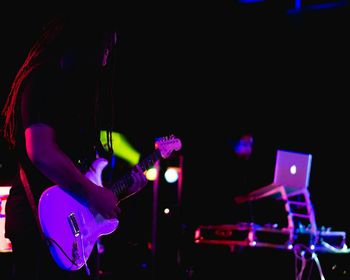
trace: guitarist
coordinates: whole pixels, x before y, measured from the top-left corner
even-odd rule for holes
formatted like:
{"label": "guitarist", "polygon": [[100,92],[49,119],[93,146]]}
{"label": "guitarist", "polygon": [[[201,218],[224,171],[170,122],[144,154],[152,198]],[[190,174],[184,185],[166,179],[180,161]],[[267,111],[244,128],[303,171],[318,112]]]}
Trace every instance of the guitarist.
{"label": "guitarist", "polygon": [[[88,260],[88,273],[83,269],[76,271],[68,271],[61,269],[55,264],[41,235],[38,225],[36,208],[40,196],[45,189],[54,185],[63,186],[87,201],[90,207],[96,210],[106,219],[116,218],[119,212],[118,199],[108,188],[103,188],[90,181],[84,174],[97,156],[105,156],[106,149],[101,147],[99,140],[99,131],[102,127],[102,119],[112,119],[112,110],[98,108],[104,97],[111,97],[114,63],[113,56],[117,39],[113,21],[106,15],[106,11],[97,11],[90,13],[84,11],[84,16],[73,12],[69,15],[56,16],[48,22],[37,40],[30,49],[27,57],[15,77],[2,113],[4,122],[1,132],[17,156],[19,168],[18,175],[13,182],[6,206],[6,237],[10,239],[13,248],[14,280],[29,279],[43,280],[52,279],[98,279],[98,266],[93,264],[93,253]],[[133,185],[129,188],[130,192],[137,191],[146,185],[147,181],[141,169],[137,165],[132,172]],[[100,117],[100,113],[109,112],[108,116]],[[107,155],[113,152],[107,149]],[[112,99],[105,103],[112,104]],[[95,16],[100,12],[102,16]]]}

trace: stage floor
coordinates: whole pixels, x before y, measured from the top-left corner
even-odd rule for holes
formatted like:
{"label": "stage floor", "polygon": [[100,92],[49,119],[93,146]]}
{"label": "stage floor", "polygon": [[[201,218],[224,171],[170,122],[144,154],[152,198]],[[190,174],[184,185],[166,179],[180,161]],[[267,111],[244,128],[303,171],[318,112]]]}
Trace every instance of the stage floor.
{"label": "stage floor", "polygon": [[[134,256],[126,256],[121,255],[118,257],[110,255],[101,256],[101,280],[147,279],[152,280],[186,280],[225,279],[262,279],[295,280],[298,273],[303,275],[300,279],[315,280],[322,279],[320,274],[319,267],[327,280],[337,280],[350,279],[350,258],[349,254],[337,254],[321,253],[317,254],[319,269],[315,260],[306,261],[305,271],[301,272],[301,266],[295,267],[298,261],[293,252],[294,251],[275,250],[270,248],[259,248],[241,247],[232,252],[229,247],[225,246],[202,244],[198,244],[187,251],[182,257],[182,264],[173,263],[164,258],[157,269],[153,271],[151,260],[144,255],[137,252],[132,252]],[[0,253],[0,279],[5,280],[11,280],[12,253]]]}

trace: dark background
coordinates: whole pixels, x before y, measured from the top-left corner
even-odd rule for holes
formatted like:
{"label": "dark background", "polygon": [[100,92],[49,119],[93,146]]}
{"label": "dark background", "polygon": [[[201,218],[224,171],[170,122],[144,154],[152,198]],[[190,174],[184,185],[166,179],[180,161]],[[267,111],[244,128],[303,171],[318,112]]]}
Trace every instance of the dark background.
{"label": "dark background", "polygon": [[[348,1],[339,6],[313,9],[313,5],[330,3],[323,1],[303,2],[303,10],[292,11],[294,1],[266,1],[253,3],[240,3],[233,1],[164,1],[160,3],[145,1],[125,3],[117,3],[116,16],[119,26],[119,43],[117,49],[116,106],[116,126],[144,156],[152,151],[154,138],[173,134],[182,140],[183,147],[180,153],[184,156],[183,175],[183,198],[181,222],[190,236],[197,225],[237,221],[240,214],[231,205],[234,195],[259,188],[272,182],[276,149],[280,148],[313,154],[313,160],[309,188],[318,226],[330,227],[334,230],[349,231],[350,227],[348,196],[348,160],[350,155],[348,129],[348,84],[349,54],[348,31],[350,19]],[[3,105],[12,80],[42,22],[50,12],[21,13],[1,10],[1,30],[2,44],[0,76],[0,101]],[[150,188],[125,205],[124,215],[131,216],[122,220],[124,224],[116,237],[141,246],[133,247],[142,249],[151,237],[151,208],[152,194]],[[254,169],[251,173],[250,184],[246,189],[238,189],[235,185],[236,172],[230,162],[233,155],[230,143],[242,131],[250,131],[254,137]],[[0,181],[6,184],[11,177],[14,164],[5,145],[1,141],[0,162]],[[266,220],[273,214],[266,209]],[[124,237],[123,230],[131,235]],[[331,4],[340,4],[334,0]]]}

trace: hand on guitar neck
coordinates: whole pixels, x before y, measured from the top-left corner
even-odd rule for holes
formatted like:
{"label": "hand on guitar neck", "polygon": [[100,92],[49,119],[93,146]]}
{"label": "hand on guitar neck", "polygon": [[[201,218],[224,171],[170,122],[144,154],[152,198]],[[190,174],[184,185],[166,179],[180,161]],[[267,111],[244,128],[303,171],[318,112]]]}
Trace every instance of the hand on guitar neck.
{"label": "hand on guitar neck", "polygon": [[138,192],[146,186],[147,182],[148,182],[143,170],[142,169],[139,165],[136,165],[132,170],[130,175],[132,183],[130,187],[126,188],[125,192],[118,196],[118,205],[123,200]]}

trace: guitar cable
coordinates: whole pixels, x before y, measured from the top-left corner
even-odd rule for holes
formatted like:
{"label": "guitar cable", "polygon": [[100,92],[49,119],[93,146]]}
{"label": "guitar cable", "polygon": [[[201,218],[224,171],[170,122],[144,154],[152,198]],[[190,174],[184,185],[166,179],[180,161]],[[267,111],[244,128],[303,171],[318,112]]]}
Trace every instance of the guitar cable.
{"label": "guitar cable", "polygon": [[80,236],[80,239],[82,248],[82,252],[84,264],[87,275],[90,276],[90,270],[87,263],[87,258],[86,260],[85,254],[83,238],[82,234],[78,235]]}
{"label": "guitar cable", "polygon": [[[57,246],[64,255],[73,265],[78,266],[76,262],[71,258],[70,258],[60,245],[53,239],[48,237],[46,237],[46,239],[49,245],[51,245],[53,243]],[[86,260],[85,254],[83,240],[82,233],[80,236],[80,240],[82,248],[82,252],[84,264],[86,271],[87,275],[90,276],[90,270],[87,263],[87,258]]]}
{"label": "guitar cable", "polygon": [[53,244],[52,243],[57,246],[64,255],[73,265],[77,266],[77,264],[74,260],[70,258],[60,245],[53,239],[48,237],[46,237],[46,239],[49,245]]}

